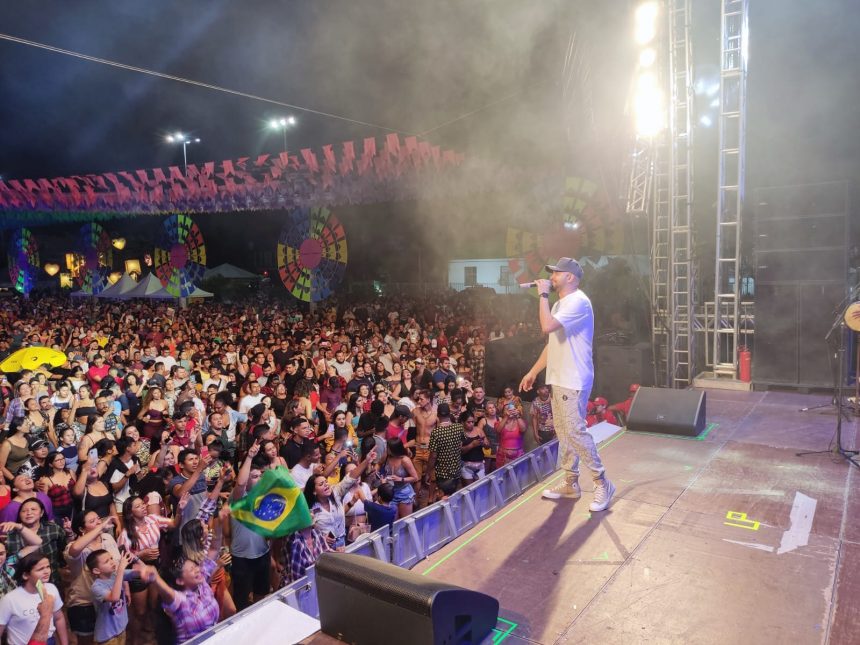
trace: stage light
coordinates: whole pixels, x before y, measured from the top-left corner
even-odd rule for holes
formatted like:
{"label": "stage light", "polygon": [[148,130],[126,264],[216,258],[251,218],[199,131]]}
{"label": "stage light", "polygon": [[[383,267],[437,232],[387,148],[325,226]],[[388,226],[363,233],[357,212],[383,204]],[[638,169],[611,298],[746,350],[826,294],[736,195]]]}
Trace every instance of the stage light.
{"label": "stage light", "polygon": [[634,33],[636,43],[640,45],[645,45],[655,39],[657,34],[657,20],[659,12],[659,8],[657,2],[645,2],[636,9],[635,16],[635,29]]}
{"label": "stage light", "polygon": [[269,124],[271,129],[278,129],[280,126],[279,121],[276,119],[272,119]]}
{"label": "stage light", "polygon": [[178,142],[181,142],[185,140],[185,136],[181,133],[179,133],[179,132],[172,136],[174,136],[174,140]]}
{"label": "stage light", "polygon": [[172,135],[168,135],[165,139],[167,143],[172,143],[174,142],[174,138]]}
{"label": "stage light", "polygon": [[200,143],[201,141],[201,139],[199,138],[195,138],[194,141],[196,143]]}
{"label": "stage light", "polygon": [[639,58],[639,63],[640,67],[645,68],[652,66],[656,62],[657,54],[655,49],[650,47],[645,49],[640,53]]}
{"label": "stage light", "polygon": [[131,276],[136,279],[140,276],[142,272],[141,268],[140,261],[136,259],[130,259],[125,261],[125,272]]}
{"label": "stage light", "polygon": [[113,272],[108,275],[108,280],[111,284],[115,284],[120,280],[122,276],[122,272]]}
{"label": "stage light", "polygon": [[713,121],[709,115],[703,115],[699,120],[701,125],[705,127],[709,127],[713,125]]}
{"label": "stage light", "polygon": [[115,249],[119,250],[123,250],[126,245],[126,239],[121,237],[120,238],[116,238],[112,240],[112,245]]}
{"label": "stage light", "polygon": [[637,134],[644,137],[653,137],[666,127],[666,116],[664,92],[658,87],[656,75],[649,73],[644,73],[639,76],[633,102],[636,127]]}
{"label": "stage light", "polygon": [[48,263],[44,265],[45,272],[50,276],[55,276],[60,270],[60,266],[55,263]]}
{"label": "stage light", "polygon": [[291,116],[287,119],[287,123],[290,125],[295,125],[296,121],[295,117]]}

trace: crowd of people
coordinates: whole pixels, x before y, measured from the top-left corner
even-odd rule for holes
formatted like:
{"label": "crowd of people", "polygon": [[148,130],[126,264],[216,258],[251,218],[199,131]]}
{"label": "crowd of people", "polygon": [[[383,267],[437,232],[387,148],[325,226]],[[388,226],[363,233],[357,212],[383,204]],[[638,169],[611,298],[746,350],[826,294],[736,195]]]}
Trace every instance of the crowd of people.
{"label": "crowd of people", "polygon": [[[49,347],[66,353],[67,363],[57,367],[42,365],[0,378],[2,441],[0,448],[0,631],[11,645],[38,642],[68,643],[72,632],[79,643],[182,642],[301,576],[323,551],[337,549],[464,486],[523,454],[526,435],[541,443],[555,438],[548,386],[539,387],[529,416],[513,385],[491,394],[484,390],[486,344],[513,334],[539,332],[519,321],[528,319],[515,299],[476,306],[451,294],[430,300],[404,299],[324,307],[312,314],[267,301],[238,305],[202,304],[183,309],[149,303],[75,303],[53,297],[0,301],[0,358],[22,347]],[[243,499],[269,468],[287,468],[302,491],[314,518],[313,526],[283,538],[265,539],[231,516],[229,502]],[[611,415],[605,402],[595,407],[595,422]]]}

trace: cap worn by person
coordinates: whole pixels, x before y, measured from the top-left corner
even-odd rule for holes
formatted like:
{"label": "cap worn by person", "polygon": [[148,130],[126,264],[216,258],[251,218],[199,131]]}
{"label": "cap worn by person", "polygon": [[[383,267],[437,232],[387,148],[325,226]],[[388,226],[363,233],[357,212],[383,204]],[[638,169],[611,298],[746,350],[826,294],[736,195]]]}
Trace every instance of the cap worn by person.
{"label": "cap worn by person", "polygon": [[608,401],[606,398],[602,397],[596,397],[593,401],[595,405],[600,406],[606,406],[608,405]]}
{"label": "cap worn by person", "polygon": [[545,267],[548,272],[567,272],[574,275],[581,280],[583,275],[583,270],[580,264],[575,259],[567,257],[561,257],[556,263],[555,265],[546,265]]}
{"label": "cap worn by person", "polygon": [[408,407],[404,405],[399,404],[395,405],[394,412],[394,416],[398,416],[403,417],[407,419],[412,419],[412,413]]}
{"label": "cap worn by person", "polygon": [[449,418],[451,414],[449,404],[443,402],[438,405],[437,410],[437,416],[441,418]]}
{"label": "cap worn by person", "polygon": [[48,442],[42,438],[38,438],[29,443],[29,448],[32,452],[40,448],[48,447]]}

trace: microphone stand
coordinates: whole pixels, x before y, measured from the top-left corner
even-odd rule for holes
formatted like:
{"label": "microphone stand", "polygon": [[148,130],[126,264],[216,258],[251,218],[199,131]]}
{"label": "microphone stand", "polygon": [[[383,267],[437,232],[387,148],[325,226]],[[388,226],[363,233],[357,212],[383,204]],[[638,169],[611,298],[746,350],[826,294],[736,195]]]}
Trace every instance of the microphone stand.
{"label": "microphone stand", "polygon": [[836,439],[832,450],[809,451],[799,452],[795,456],[802,456],[814,454],[823,454],[832,453],[841,457],[860,470],[860,463],[855,458],[860,452],[856,450],[846,450],[842,445],[842,421],[845,414],[843,402],[844,362],[844,356],[846,351],[845,342],[845,328],[844,315],[850,303],[845,303],[853,299],[853,292],[843,303],[840,311],[825,339],[828,343],[834,333],[838,328],[840,336],[840,344],[837,353],[837,367],[834,373],[834,402],[837,412]]}

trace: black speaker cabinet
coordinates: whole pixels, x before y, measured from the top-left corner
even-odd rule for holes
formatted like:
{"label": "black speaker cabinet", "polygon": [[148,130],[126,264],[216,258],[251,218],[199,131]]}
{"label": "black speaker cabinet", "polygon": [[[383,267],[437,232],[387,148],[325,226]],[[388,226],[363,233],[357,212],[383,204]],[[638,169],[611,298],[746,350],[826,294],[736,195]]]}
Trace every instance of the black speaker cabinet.
{"label": "black speaker cabinet", "polygon": [[497,624],[499,602],[488,595],[435,581],[396,566],[378,561],[370,557],[343,553],[324,553],[317,562],[315,572],[322,633],[356,645],[431,645],[456,645],[481,642]]}
{"label": "black speaker cabinet", "polygon": [[627,430],[679,435],[694,437],[703,432],[706,426],[706,395],[705,391],[641,387],[634,396],[627,422]]}
{"label": "black speaker cabinet", "polygon": [[[524,336],[516,336],[486,343],[485,366],[485,388],[488,398],[500,397],[505,387],[509,386],[516,389],[521,379],[536,361],[546,344],[546,340],[542,338],[537,339]],[[533,396],[535,389],[522,398],[529,400]]]}

